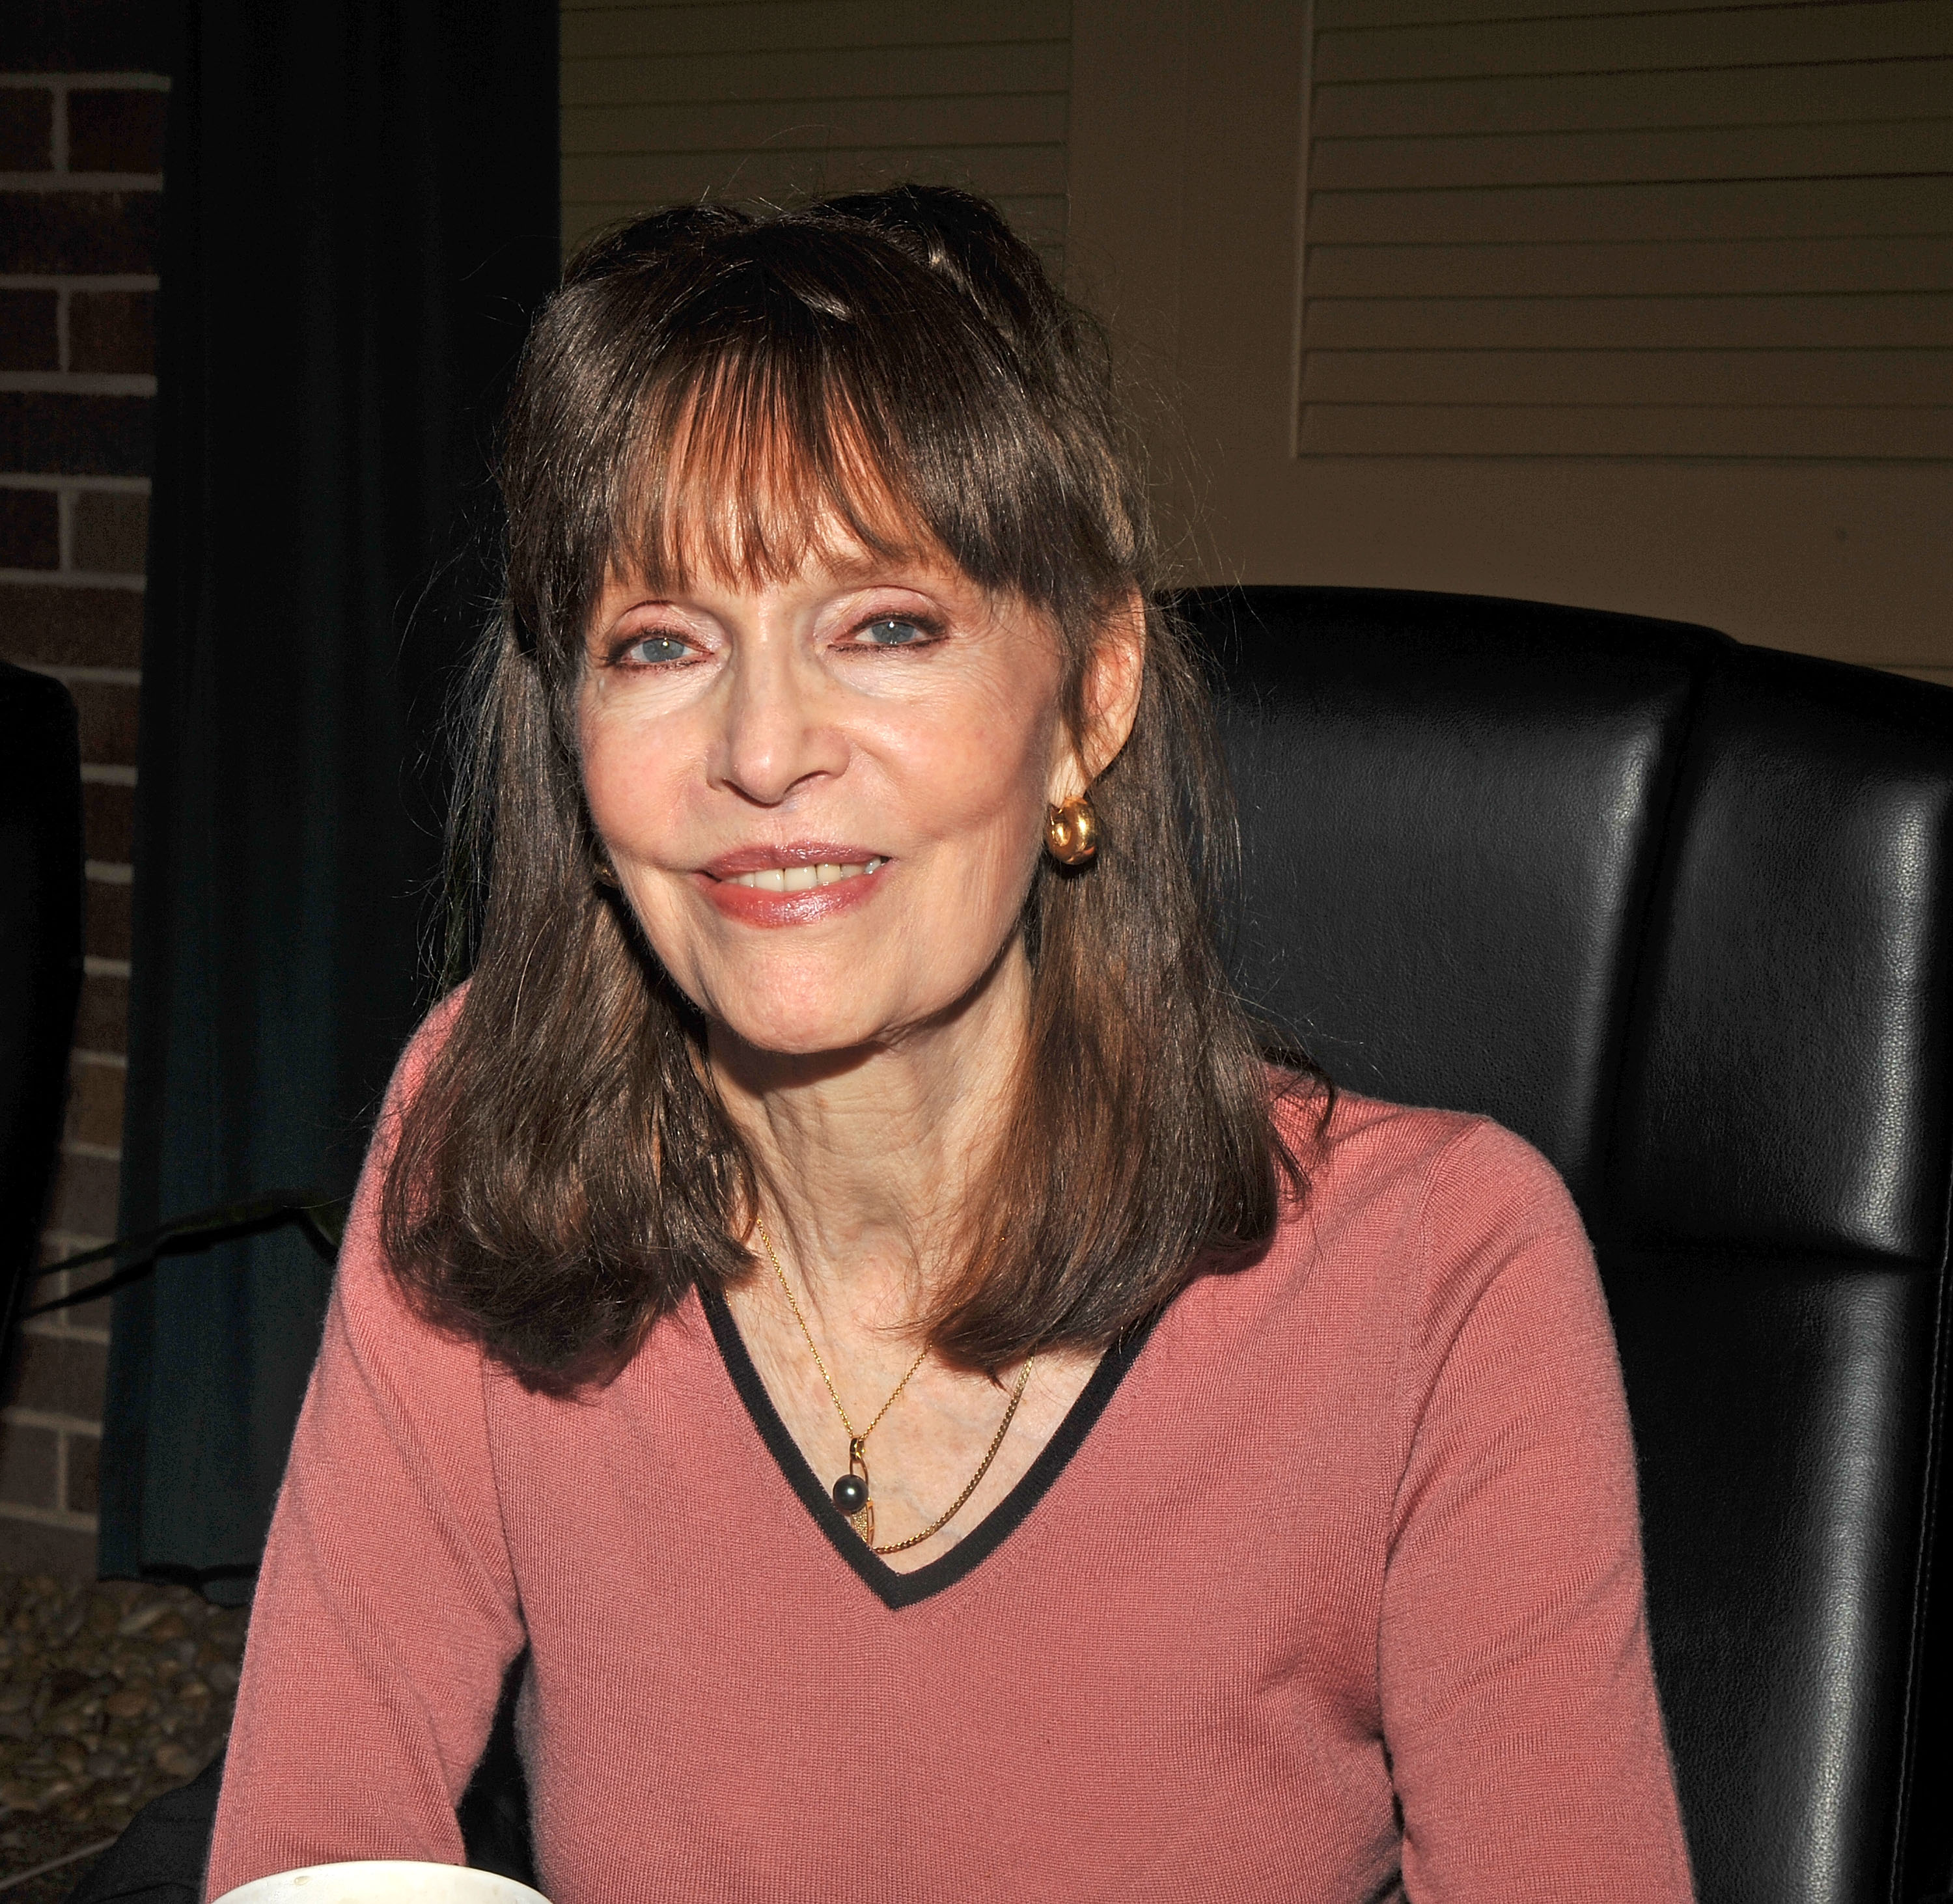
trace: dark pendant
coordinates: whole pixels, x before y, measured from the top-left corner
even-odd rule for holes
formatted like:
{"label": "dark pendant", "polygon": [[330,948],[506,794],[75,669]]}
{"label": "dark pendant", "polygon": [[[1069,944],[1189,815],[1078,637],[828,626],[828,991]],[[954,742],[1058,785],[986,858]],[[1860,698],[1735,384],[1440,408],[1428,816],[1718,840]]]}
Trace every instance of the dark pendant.
{"label": "dark pendant", "polygon": [[833,1484],[832,1495],[835,1506],[844,1515],[851,1518],[859,1514],[868,1504],[869,1492],[864,1477],[851,1471],[842,1476]]}

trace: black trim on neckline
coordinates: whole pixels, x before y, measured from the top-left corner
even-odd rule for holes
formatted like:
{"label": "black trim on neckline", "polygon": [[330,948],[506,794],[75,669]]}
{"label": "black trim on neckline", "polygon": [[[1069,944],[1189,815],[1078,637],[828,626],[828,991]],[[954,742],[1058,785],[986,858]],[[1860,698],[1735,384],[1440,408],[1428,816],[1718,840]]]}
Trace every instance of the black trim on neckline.
{"label": "black trim on neckline", "polygon": [[1010,1492],[980,1522],[940,1558],[910,1572],[894,1570],[873,1553],[838,1510],[781,1418],[756,1369],[723,1293],[701,1287],[699,1293],[707,1320],[732,1385],[757,1432],[783,1475],[831,1545],[886,1607],[898,1610],[930,1597],[960,1581],[992,1553],[1027,1517],[1083,1442],[1151,1335],[1159,1312],[1124,1332],[1108,1349],[1051,1439]]}

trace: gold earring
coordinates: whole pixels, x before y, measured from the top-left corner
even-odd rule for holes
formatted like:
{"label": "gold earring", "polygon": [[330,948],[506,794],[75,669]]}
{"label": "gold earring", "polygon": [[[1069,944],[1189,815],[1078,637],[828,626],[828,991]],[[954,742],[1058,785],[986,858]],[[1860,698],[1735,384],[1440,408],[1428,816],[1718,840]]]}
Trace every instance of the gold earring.
{"label": "gold earring", "polygon": [[1063,866],[1078,866],[1090,862],[1098,851],[1099,830],[1096,813],[1088,796],[1080,793],[1048,810],[1045,844],[1052,858]]}
{"label": "gold earring", "polygon": [[613,888],[619,888],[620,882],[613,868],[601,850],[598,848],[592,855],[591,869],[594,878],[600,885]]}

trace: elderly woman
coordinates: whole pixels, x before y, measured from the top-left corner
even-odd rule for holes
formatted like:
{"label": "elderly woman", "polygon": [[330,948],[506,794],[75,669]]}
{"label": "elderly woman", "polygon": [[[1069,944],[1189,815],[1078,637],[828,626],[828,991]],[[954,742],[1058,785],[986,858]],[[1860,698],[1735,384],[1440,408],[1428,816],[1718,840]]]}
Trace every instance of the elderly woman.
{"label": "elderly woman", "polygon": [[655,1899],[1683,1900],[1691,1884],[1648,1658],[1631,1444],[1608,1322],[1578,1218],[1547,1164],[1483,1120],[1362,1101],[1266,1062],[1217,962],[1207,894],[1230,831],[1197,669],[1152,590],[1155,553],[1092,334],[986,205],[911,187],[756,220],[709,208],[647,218],[585,252],[531,337],[505,443],[509,606],[491,645],[456,835],[479,938],[472,970],[409,1047],[379,1125],[263,1569],[208,1883],[212,1896],[263,1873],[338,1859],[461,1860],[455,1812],[513,1662],[541,1878],[556,1904]]}

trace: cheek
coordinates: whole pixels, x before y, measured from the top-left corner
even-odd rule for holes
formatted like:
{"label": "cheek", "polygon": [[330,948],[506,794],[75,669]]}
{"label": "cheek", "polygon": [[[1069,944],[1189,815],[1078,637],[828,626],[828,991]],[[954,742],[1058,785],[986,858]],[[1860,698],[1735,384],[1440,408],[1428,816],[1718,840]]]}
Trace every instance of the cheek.
{"label": "cheek", "polygon": [[961,840],[992,851],[1005,850],[1031,830],[1044,811],[1042,763],[1011,737],[1001,737],[1002,744],[989,747],[973,746],[938,754],[910,779],[926,830],[946,841]]}
{"label": "cheek", "polygon": [[628,830],[631,790],[636,778],[622,770],[616,750],[602,745],[591,746],[586,739],[582,765],[582,776],[586,803],[592,821],[599,835],[615,841]]}
{"label": "cheek", "polygon": [[890,756],[890,763],[924,831],[946,839],[961,835],[1014,861],[1020,856],[1013,849],[1034,836],[1040,839],[1060,722],[1040,683],[1028,683],[1026,692],[995,691],[967,696],[907,735]]}
{"label": "cheek", "polygon": [[654,724],[608,709],[585,715],[579,728],[581,779],[591,818],[600,836],[641,856],[656,859],[660,835],[674,825],[682,806],[682,750],[672,744],[674,736],[656,731]]}

